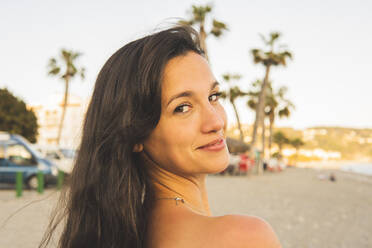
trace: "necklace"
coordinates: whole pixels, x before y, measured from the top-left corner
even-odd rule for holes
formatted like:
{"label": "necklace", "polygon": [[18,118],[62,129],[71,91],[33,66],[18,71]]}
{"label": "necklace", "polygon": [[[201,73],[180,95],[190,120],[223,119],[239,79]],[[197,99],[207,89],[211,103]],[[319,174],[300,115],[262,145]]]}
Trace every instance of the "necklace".
{"label": "necklace", "polygon": [[165,197],[161,198],[157,198],[154,200],[175,200],[177,206],[179,201],[180,202],[186,205],[186,206],[200,214],[205,215],[207,215],[203,212],[202,212],[199,210],[195,208],[190,204],[186,202],[183,198],[179,197]]}

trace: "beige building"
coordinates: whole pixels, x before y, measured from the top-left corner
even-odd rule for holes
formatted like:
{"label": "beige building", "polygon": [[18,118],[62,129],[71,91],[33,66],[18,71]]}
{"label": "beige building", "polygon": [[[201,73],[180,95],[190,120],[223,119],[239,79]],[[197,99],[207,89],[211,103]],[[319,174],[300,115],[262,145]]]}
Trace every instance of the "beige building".
{"label": "beige building", "polygon": [[[37,143],[42,146],[47,145],[56,145],[57,141],[58,129],[62,113],[63,101],[63,94],[56,94],[51,96],[46,103],[30,106],[34,111],[38,119],[38,126],[39,124]],[[69,97],[60,142],[60,146],[67,148],[77,148],[80,141],[83,121],[88,104],[88,100],[70,94]]]}

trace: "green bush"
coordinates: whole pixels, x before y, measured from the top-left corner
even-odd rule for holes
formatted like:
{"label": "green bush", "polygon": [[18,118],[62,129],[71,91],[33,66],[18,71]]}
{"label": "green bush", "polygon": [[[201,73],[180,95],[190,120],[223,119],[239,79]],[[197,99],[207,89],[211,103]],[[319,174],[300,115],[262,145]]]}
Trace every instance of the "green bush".
{"label": "green bush", "polygon": [[21,135],[30,141],[30,142],[35,143],[36,141],[38,125],[37,124],[37,118],[34,112],[26,108],[26,104],[20,99],[16,97],[10,92],[5,88],[0,90],[0,131],[5,131],[13,134],[17,134]]}

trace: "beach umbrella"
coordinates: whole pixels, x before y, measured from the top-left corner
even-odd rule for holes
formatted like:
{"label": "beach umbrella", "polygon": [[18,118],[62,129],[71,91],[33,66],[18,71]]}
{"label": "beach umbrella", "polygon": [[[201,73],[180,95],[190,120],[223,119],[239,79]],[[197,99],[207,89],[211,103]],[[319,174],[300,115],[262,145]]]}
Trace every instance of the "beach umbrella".
{"label": "beach umbrella", "polygon": [[232,137],[227,137],[226,140],[226,144],[227,142],[228,149],[230,153],[243,153],[249,150],[250,148],[251,147],[247,144],[236,139],[230,138]]}

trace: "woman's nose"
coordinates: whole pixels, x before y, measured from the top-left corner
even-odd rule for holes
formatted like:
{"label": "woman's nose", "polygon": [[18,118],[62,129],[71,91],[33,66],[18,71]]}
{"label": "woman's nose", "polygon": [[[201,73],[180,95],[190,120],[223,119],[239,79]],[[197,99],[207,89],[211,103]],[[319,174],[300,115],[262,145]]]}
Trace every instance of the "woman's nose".
{"label": "woman's nose", "polygon": [[225,125],[226,119],[226,114],[222,106],[216,107],[218,106],[208,105],[208,107],[205,107],[201,114],[202,120],[202,124],[201,128],[203,133],[216,132],[223,130]]}

